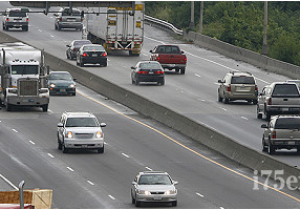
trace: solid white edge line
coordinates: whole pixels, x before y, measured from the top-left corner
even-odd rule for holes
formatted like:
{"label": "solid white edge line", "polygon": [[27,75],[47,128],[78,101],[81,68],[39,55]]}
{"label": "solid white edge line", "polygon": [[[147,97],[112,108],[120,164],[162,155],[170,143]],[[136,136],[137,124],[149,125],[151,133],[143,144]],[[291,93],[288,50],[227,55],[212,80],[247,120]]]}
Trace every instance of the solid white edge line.
{"label": "solid white edge line", "polygon": [[67,167],[67,169],[73,172],[74,171],[71,167]]}
{"label": "solid white edge line", "polygon": [[0,177],[7,183],[15,189],[17,190],[20,188],[17,187],[5,177],[1,174],[0,173]]}
{"label": "solid white edge line", "polygon": [[15,129],[11,129],[15,132],[17,133],[19,132]]}
{"label": "solid white edge line", "polygon": [[111,195],[107,195],[113,200],[115,200],[115,198]]}
{"label": "solid white edge line", "polygon": [[95,184],[92,182],[88,180],[87,181],[89,184],[94,186]]}
{"label": "solid white edge line", "polygon": [[121,154],[127,158],[129,158],[129,155],[128,155],[124,153]]}

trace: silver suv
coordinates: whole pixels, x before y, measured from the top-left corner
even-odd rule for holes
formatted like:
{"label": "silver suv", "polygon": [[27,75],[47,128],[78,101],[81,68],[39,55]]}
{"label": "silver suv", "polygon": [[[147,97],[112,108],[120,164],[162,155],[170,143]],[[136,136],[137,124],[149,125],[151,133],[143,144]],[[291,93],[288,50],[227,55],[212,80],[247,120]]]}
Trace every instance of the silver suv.
{"label": "silver suv", "polygon": [[9,30],[9,28],[21,28],[23,32],[24,31],[28,31],[29,19],[28,15],[29,9],[27,8],[7,8],[4,13],[3,16],[2,22],[3,28],[3,30]]}
{"label": "silver suv", "polygon": [[156,202],[154,203],[161,202],[167,202],[172,204],[172,206],[177,206],[177,190],[175,187],[178,183],[177,181],[173,181],[170,176],[167,172],[157,171],[145,171],[141,172],[137,175],[132,183],[131,192],[132,204],[135,204],[136,207],[140,206],[141,202]]}
{"label": "silver suv", "polygon": [[82,15],[80,10],[76,8],[72,8],[72,12],[69,7],[64,7],[66,8],[61,8],[58,13],[54,13],[55,19],[55,30],[60,30],[64,28],[74,28],[81,31],[82,29],[82,22],[83,20]]}
{"label": "silver suv", "polygon": [[57,127],[58,149],[62,150],[65,154],[71,149],[96,149],[100,153],[104,153],[104,134],[101,128],[107,125],[104,123],[99,123],[99,122],[95,115],[89,112],[64,112],[61,117]]}
{"label": "silver suv", "polygon": [[283,114],[300,114],[300,93],[298,87],[296,83],[284,82],[275,82],[271,84],[264,87],[259,95],[258,99],[257,110],[257,119],[261,119],[263,115],[264,115],[268,121],[272,115]]}
{"label": "silver suv", "polygon": [[276,149],[297,149],[297,152],[300,153],[300,115],[276,115],[272,116],[268,125],[265,124],[261,125],[261,128],[264,128],[264,131],[262,139],[262,151],[266,152],[267,150],[269,154],[274,154]]}
{"label": "silver suv", "polygon": [[255,77],[250,73],[248,72],[241,72],[234,71],[227,73],[225,77],[221,80],[218,80],[219,85],[218,90],[218,101],[221,102],[224,100],[224,103],[229,103],[229,101],[241,100],[245,100],[249,102],[250,103],[257,104],[257,100],[258,90]]}

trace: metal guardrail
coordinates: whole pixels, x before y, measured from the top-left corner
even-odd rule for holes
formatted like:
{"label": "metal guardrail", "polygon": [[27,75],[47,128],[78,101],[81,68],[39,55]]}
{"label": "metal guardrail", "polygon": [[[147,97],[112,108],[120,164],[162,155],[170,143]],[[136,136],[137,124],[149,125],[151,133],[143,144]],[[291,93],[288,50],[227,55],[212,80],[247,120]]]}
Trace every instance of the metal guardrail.
{"label": "metal guardrail", "polygon": [[160,26],[168,29],[173,31],[176,34],[183,36],[183,30],[178,29],[173,25],[172,24],[162,20],[158,19],[145,15],[145,21],[156,24]]}

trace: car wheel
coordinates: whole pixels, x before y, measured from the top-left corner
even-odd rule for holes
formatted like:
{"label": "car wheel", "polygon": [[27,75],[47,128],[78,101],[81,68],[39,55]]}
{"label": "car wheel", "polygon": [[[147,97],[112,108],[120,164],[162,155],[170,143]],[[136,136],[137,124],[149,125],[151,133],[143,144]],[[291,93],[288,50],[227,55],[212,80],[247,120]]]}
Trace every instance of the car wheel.
{"label": "car wheel", "polygon": [[132,79],[131,78],[132,84],[135,84],[135,81]]}
{"label": "car wheel", "polygon": [[135,207],[139,207],[141,203],[139,201],[135,200]]}
{"label": "car wheel", "polygon": [[300,154],[300,148],[298,146],[297,150],[297,154]]}
{"label": "car wheel", "polygon": [[62,150],[62,144],[58,138],[58,149],[61,150]]}
{"label": "car wheel", "polygon": [[66,148],[64,144],[62,144],[62,152],[64,153],[68,153],[68,149]]}
{"label": "car wheel", "polygon": [[137,85],[139,85],[139,81],[137,79],[135,82],[135,85],[139,86]]}
{"label": "car wheel", "polygon": [[177,201],[174,201],[170,204],[174,207],[178,206],[177,205]]}
{"label": "car wheel", "polygon": [[270,142],[269,141],[268,152],[270,155],[276,154],[275,153],[275,149],[273,145],[272,146]]}
{"label": "car wheel", "polygon": [[266,120],[269,121],[271,117],[271,114],[268,112],[265,113],[266,117]]}
{"label": "car wheel", "polygon": [[84,64],[81,59],[79,64],[82,68],[84,65]]}
{"label": "car wheel", "polygon": [[224,101],[225,104],[228,104],[229,103],[229,99],[225,98]]}
{"label": "car wheel", "polygon": [[71,59],[68,52],[66,52],[67,59]]}
{"label": "car wheel", "polygon": [[264,141],[264,136],[262,139],[262,150],[263,152],[267,152],[267,146]]}
{"label": "car wheel", "polygon": [[104,144],[103,147],[98,149],[98,153],[104,153]]}
{"label": "car wheel", "polygon": [[135,204],[135,200],[132,194],[131,193],[132,203],[133,204]]}
{"label": "car wheel", "polygon": [[75,92],[71,95],[76,96],[76,92]]}
{"label": "car wheel", "polygon": [[103,64],[104,67],[108,66],[107,65],[107,62]]}

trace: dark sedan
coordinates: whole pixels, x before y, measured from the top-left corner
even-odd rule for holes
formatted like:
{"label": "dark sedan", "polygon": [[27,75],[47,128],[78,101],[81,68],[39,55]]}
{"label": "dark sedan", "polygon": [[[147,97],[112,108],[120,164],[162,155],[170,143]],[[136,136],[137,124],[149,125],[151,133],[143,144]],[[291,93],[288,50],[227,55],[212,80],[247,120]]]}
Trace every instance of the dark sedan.
{"label": "dark sedan", "polygon": [[48,86],[50,93],[50,95],[56,94],[73,95],[75,96],[76,94],[76,84],[75,80],[68,71],[53,71],[55,72],[50,72],[48,80]]}
{"label": "dark sedan", "polygon": [[67,48],[66,53],[67,59],[71,59],[72,60],[76,59],[76,56],[78,51],[82,45],[88,44],[92,44],[91,41],[87,40],[73,40],[70,44],[66,45]]}
{"label": "dark sedan", "polygon": [[77,65],[82,66],[83,66],[86,64],[99,64],[102,66],[107,66],[107,53],[103,46],[102,45],[94,44],[89,44],[87,45],[83,45],[79,50],[77,54],[77,58],[76,61]]}
{"label": "dark sedan", "polygon": [[161,64],[156,61],[140,61],[133,67],[130,68],[132,69],[131,76],[132,84],[138,85],[142,82],[155,82],[159,85],[164,85],[165,83],[165,74]]}

